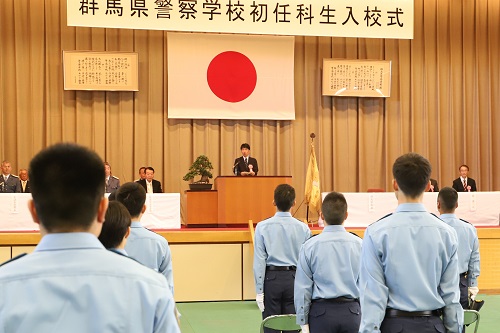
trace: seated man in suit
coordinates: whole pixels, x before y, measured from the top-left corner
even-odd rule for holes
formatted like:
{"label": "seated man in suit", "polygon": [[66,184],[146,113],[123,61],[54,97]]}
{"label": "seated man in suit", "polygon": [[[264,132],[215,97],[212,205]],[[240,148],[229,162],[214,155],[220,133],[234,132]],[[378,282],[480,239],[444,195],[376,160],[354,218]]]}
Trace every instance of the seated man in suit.
{"label": "seated man in suit", "polygon": [[31,193],[30,186],[28,178],[28,171],[25,169],[20,169],[19,171],[19,175],[21,186],[21,193]]}
{"label": "seated man in suit", "polygon": [[21,184],[18,177],[11,174],[12,168],[10,162],[4,160],[1,165],[2,173],[0,180],[0,193],[21,193]]}
{"label": "seated man in suit", "polygon": [[439,192],[439,189],[437,180],[430,178],[431,185],[428,191],[429,192]]}
{"label": "seated man in suit", "polygon": [[120,182],[119,178],[115,177],[116,176],[111,175],[111,170],[110,165],[108,162],[104,162],[105,171],[105,175],[106,193],[110,193],[116,190],[120,187]]}
{"label": "seated man in suit", "polygon": [[143,166],[144,167],[140,167],[139,172],[139,178],[136,180],[135,181],[137,182],[141,180],[146,178],[145,169],[147,168]]}
{"label": "seated man in suit", "polygon": [[250,147],[248,143],[243,143],[240,148],[241,150],[242,156],[236,159],[235,160],[233,171],[238,176],[256,176],[258,172],[258,167],[257,160],[254,158],[249,156],[250,154]]}
{"label": "seated man in suit", "polygon": [[464,164],[459,167],[460,175],[460,177],[454,180],[453,183],[452,187],[458,192],[473,192],[477,191],[476,184],[474,179],[468,177],[469,167]]}
{"label": "seated man in suit", "polygon": [[141,179],[136,182],[142,185],[146,192],[147,193],[163,193],[161,182],[154,179],[154,172],[155,174],[154,168],[149,166],[145,168],[145,173],[146,177],[145,179]]}

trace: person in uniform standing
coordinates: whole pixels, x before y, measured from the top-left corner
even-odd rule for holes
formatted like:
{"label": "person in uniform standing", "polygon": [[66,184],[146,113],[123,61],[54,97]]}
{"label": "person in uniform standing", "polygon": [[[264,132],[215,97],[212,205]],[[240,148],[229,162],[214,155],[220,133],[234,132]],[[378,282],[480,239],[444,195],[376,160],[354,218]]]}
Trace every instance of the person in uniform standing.
{"label": "person in uniform standing", "polygon": [[463,311],[459,301],[458,239],[455,230],[434,215],[428,212],[422,202],[423,192],[428,190],[430,186],[431,165],[428,160],[416,153],[408,153],[397,158],[393,166],[393,186],[398,202],[398,206],[395,212],[368,226],[364,235],[362,246],[360,281],[360,296],[362,315],[359,333],[436,332],[460,333],[463,323]]}
{"label": "person in uniform standing", "polygon": [[358,333],[361,317],[358,285],[361,251],[361,238],[346,231],[343,224],[348,215],[346,198],[340,193],[331,192],[324,199],[322,203],[321,217],[326,225],[321,234],[312,238],[305,242],[301,249],[296,273],[294,295],[297,324],[301,325],[303,333]]}
{"label": "person in uniform standing", "polygon": [[[294,218],[290,212],[291,208],[295,205],[295,189],[289,184],[280,184],[275,188],[273,204],[277,211],[274,216],[257,224],[255,232],[254,257],[253,269],[256,289],[256,300],[263,318],[273,315],[295,313],[294,302],[294,279],[300,248],[305,241],[311,237],[311,231],[306,224]],[[266,333],[274,331],[266,328]]]}

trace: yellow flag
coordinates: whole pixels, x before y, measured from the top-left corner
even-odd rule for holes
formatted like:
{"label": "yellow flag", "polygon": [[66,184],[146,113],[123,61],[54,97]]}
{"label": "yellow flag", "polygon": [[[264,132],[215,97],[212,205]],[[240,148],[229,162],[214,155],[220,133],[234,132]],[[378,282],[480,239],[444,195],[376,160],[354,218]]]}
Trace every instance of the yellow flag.
{"label": "yellow flag", "polygon": [[310,155],[306,178],[305,191],[305,199],[311,210],[318,212],[321,210],[321,198],[320,185],[319,172],[313,143],[311,143],[310,151]]}

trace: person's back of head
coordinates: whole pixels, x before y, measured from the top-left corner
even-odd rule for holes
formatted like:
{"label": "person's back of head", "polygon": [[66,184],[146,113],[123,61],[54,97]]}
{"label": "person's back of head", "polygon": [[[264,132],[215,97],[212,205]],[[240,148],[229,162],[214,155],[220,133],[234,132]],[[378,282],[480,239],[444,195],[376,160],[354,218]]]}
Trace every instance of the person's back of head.
{"label": "person's back of head", "polygon": [[131,215],[124,205],[117,201],[113,201],[109,203],[105,216],[104,224],[103,224],[101,232],[98,238],[105,248],[109,249],[112,248],[118,248],[122,243],[127,234],[131,225]]}
{"label": "person's back of head", "polygon": [[29,169],[30,185],[35,209],[41,224],[47,232],[67,232],[88,230],[96,218],[99,206],[104,194],[105,175],[103,162],[96,153],[76,144],[56,144],[40,152],[32,159]]}
{"label": "person's back of head", "polygon": [[289,211],[294,204],[295,200],[295,192],[294,188],[290,185],[286,184],[280,184],[275,188],[274,195],[274,201],[276,206],[279,211],[284,212]]}
{"label": "person's back of head", "polygon": [[420,196],[425,190],[429,182],[432,169],[428,160],[422,156],[416,153],[406,153],[395,160],[393,167],[393,175],[397,183],[399,190],[403,192],[407,196],[414,199]]}
{"label": "person's back of head", "polygon": [[458,195],[457,191],[453,188],[449,187],[443,187],[438,194],[438,208],[441,214],[442,213],[454,213],[456,208],[457,208],[458,202]]}
{"label": "person's back of head", "polygon": [[142,213],[143,209],[146,199],[146,192],[143,187],[143,186],[138,183],[134,182],[129,182],[122,185],[117,191],[116,196],[116,200],[121,203],[126,207],[130,214],[132,218],[136,218]]}
{"label": "person's back of head", "polygon": [[347,216],[347,203],[345,198],[343,194],[336,192],[330,192],[324,199],[322,203],[322,208],[321,212],[323,216],[325,223],[329,225],[342,225]]}

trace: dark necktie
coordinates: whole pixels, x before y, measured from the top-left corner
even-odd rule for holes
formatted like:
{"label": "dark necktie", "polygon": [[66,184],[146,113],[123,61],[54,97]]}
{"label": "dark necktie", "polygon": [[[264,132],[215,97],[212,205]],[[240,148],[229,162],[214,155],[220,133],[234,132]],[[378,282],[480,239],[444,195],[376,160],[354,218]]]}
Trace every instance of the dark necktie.
{"label": "dark necktie", "polygon": [[248,167],[248,158],[244,158],[245,165]]}
{"label": "dark necktie", "polygon": [[465,179],[464,178],[463,183],[464,191],[467,192],[467,184]]}

